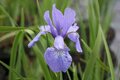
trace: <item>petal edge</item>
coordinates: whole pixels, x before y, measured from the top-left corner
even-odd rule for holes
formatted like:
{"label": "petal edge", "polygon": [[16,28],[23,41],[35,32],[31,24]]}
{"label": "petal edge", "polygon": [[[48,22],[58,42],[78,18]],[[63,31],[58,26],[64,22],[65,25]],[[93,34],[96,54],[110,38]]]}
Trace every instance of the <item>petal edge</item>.
{"label": "petal edge", "polygon": [[45,60],[48,65],[53,72],[58,72],[63,71],[61,72],[66,72],[69,67],[70,67],[72,60],[71,56],[69,55],[68,51],[64,50],[65,49],[61,50],[58,50],[53,47],[50,47],[49,49],[48,47],[44,55]]}
{"label": "petal edge", "polygon": [[77,33],[70,33],[69,35],[68,33],[68,38],[75,43],[75,45],[77,52],[82,52],[82,47],[81,49],[79,38],[79,34]]}

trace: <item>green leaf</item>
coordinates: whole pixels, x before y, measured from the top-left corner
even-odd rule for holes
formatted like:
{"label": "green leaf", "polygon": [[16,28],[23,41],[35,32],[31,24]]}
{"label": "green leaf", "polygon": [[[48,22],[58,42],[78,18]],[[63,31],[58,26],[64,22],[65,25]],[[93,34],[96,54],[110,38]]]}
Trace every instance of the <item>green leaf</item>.
{"label": "green leaf", "polygon": [[9,14],[4,8],[4,7],[0,5],[0,8],[8,18],[10,20],[12,27],[15,27],[16,22],[15,24],[15,22]]}
{"label": "green leaf", "polygon": [[70,75],[68,70],[67,73],[69,80],[72,80]]}
{"label": "green leaf", "polygon": [[9,66],[0,60],[0,64],[1,64],[6,68],[9,70],[10,70],[18,76],[19,76],[20,79],[24,80],[24,78],[13,69]]}
{"label": "green leaf", "polygon": [[90,54],[92,52],[91,48],[87,45],[83,39],[81,39],[82,42],[85,47],[86,51],[88,51]]}
{"label": "green leaf", "polygon": [[62,72],[60,72],[60,80],[63,80]]}
{"label": "green leaf", "polygon": [[14,36],[15,34],[16,36],[16,32],[9,32],[11,33],[6,33],[6,34],[1,36],[0,38],[0,42],[1,42],[9,38]]}
{"label": "green leaf", "polygon": [[101,39],[102,41],[101,34],[100,29],[99,29],[97,37],[95,43],[94,47],[90,56],[87,62],[87,65],[83,74],[82,80],[92,80],[93,76],[92,73],[93,75],[93,70],[95,66],[95,64],[97,60],[97,59],[99,56],[98,55],[100,50],[101,44]]}
{"label": "green leaf", "polygon": [[24,9],[22,7],[21,12],[21,26],[23,27],[25,23],[23,22],[25,22],[24,17]]}
{"label": "green leaf", "polygon": [[80,80],[78,79],[77,70],[77,65],[76,67],[73,63],[73,80]]}
{"label": "green leaf", "polygon": [[16,61],[15,70],[18,72],[16,73],[21,73],[22,66],[21,61],[22,63],[22,59],[23,51],[22,51],[24,47],[23,46],[23,40],[24,34],[25,33],[21,32],[21,36],[19,36],[20,40],[19,44],[18,45],[18,53],[16,57],[17,60]]}
{"label": "green leaf", "polygon": [[89,30],[90,42],[89,40],[90,44],[90,47],[93,48],[96,37],[97,33],[96,32],[96,20],[95,13],[93,5],[93,1],[95,0],[89,0],[88,3],[88,15],[89,19],[88,17],[89,23]]}
{"label": "green leaf", "polygon": [[0,25],[0,32],[9,32],[16,31],[25,30],[25,28],[21,27],[15,27],[3,26],[1,27]]}
{"label": "green leaf", "polygon": [[117,80],[115,78],[115,74],[113,66],[112,59],[110,53],[109,48],[106,41],[102,28],[100,26],[100,30],[102,35],[103,41],[105,48],[108,61],[108,63],[110,68],[111,76],[112,80]]}
{"label": "green leaf", "polygon": [[[14,69],[16,66],[17,54],[17,50],[19,43],[21,43],[22,38],[23,34],[23,32],[21,31],[19,32],[18,32],[14,40],[13,44],[10,55],[10,67]],[[9,80],[15,80],[17,77],[12,71],[10,68],[9,75]]]}

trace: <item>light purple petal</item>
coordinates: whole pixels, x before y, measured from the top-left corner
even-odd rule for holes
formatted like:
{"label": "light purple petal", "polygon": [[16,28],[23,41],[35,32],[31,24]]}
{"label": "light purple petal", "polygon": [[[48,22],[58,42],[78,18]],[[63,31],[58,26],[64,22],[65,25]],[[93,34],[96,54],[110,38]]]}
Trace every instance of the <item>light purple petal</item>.
{"label": "light purple petal", "polygon": [[34,47],[35,42],[37,42],[42,34],[40,31],[35,37],[28,45],[28,46],[30,49],[33,45]]}
{"label": "light purple petal", "polygon": [[63,15],[61,11],[56,8],[55,4],[54,3],[52,11],[52,15],[53,21],[59,34],[60,34],[60,30],[62,26],[61,26],[63,18]]}
{"label": "light purple petal", "polygon": [[57,36],[56,38],[55,36],[54,47],[57,49],[64,49],[64,42],[63,37],[59,36]]}
{"label": "light purple petal", "polygon": [[75,18],[76,14],[74,10],[70,8],[66,8],[64,14],[65,18],[70,19],[68,21],[73,24],[75,22]]}
{"label": "light purple petal", "polygon": [[49,48],[48,47],[44,55],[45,60],[48,65],[53,72],[60,72],[61,71],[66,72],[69,67],[70,67],[72,60],[72,59],[67,50],[66,49],[60,50],[58,50],[52,47]]}
{"label": "light purple petal", "polygon": [[44,18],[48,25],[50,25],[50,29],[53,36],[56,37],[57,36],[57,32],[53,25],[49,15],[49,11],[46,11],[44,14]]}
{"label": "light purple petal", "polygon": [[62,31],[62,35],[64,38],[68,30],[72,25],[75,21],[75,17],[76,15],[75,11],[70,8],[66,8],[64,14],[64,21],[63,25],[64,23],[63,27],[64,26]]}
{"label": "light purple petal", "polygon": [[50,26],[48,25],[44,25],[46,26],[40,26],[40,28],[39,28],[41,32],[50,32],[51,34]]}
{"label": "light purple petal", "polygon": [[76,44],[75,43],[76,49],[78,52],[82,52],[82,50],[79,39],[78,37]]}
{"label": "light purple petal", "polygon": [[71,33],[72,32],[76,32],[79,28],[76,23],[68,29],[67,34]]}
{"label": "light purple petal", "polygon": [[48,32],[50,32],[51,34],[50,26],[48,25],[44,26],[40,26],[39,30],[40,28],[40,31],[35,37],[28,45],[28,46],[30,49],[33,45],[34,47],[35,42],[37,42],[40,38],[40,36],[46,34]]}
{"label": "light purple petal", "polygon": [[79,39],[79,34],[75,33],[71,33],[69,34],[68,35],[69,39],[74,42],[75,42],[75,45],[77,46],[75,46],[77,51],[80,52],[82,52],[82,50]]}

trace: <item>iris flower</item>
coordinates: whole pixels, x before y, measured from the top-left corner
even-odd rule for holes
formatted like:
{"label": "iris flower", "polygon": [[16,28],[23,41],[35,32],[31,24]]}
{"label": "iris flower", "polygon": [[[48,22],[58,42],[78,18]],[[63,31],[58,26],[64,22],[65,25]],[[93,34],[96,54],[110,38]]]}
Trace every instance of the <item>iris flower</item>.
{"label": "iris flower", "polygon": [[40,39],[40,36],[45,34],[47,33],[51,33],[51,35],[52,35],[54,39],[54,43],[52,47],[48,47],[45,52],[44,55],[45,60],[48,65],[53,72],[58,72],[63,71],[61,72],[66,72],[69,67],[70,67],[72,60],[72,59],[69,53],[70,50],[64,42],[64,38],[67,37],[72,41],[75,43],[75,47],[77,51],[78,52],[82,52],[82,50],[80,44],[79,38],[79,34],[76,32],[79,28],[75,22],[75,18],[76,14],[74,10],[70,8],[66,8],[64,12],[64,14],[62,14],[62,12],[56,8],[55,3],[52,8],[52,21],[49,14],[49,11],[46,11],[44,14],[44,19],[48,25],[42,26],[40,27],[40,31],[37,35],[28,45],[28,47],[32,47],[35,43],[36,42]]}

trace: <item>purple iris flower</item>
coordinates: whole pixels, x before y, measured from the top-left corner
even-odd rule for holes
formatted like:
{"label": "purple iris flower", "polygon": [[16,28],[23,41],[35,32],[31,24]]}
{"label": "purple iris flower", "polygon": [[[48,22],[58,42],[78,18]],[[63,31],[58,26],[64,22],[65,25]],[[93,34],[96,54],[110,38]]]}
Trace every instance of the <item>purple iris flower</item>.
{"label": "purple iris flower", "polygon": [[[35,43],[36,42],[40,39],[40,36],[45,34],[47,33],[51,33],[55,40],[54,41],[53,47],[48,47],[45,52],[44,57],[46,62],[49,66],[52,71],[57,72],[61,72],[59,71],[66,72],[69,67],[70,67],[72,60],[72,59],[69,53],[70,50],[64,42],[64,39],[67,35],[69,39],[75,43],[76,50],[79,52],[83,52],[82,51],[80,44],[79,38],[79,34],[76,32],[79,28],[75,22],[75,18],[76,14],[75,11],[70,8],[66,8],[64,14],[62,14],[62,12],[56,8],[55,4],[54,3],[52,10],[52,20],[51,19],[49,13],[49,11],[46,11],[44,14],[44,19],[48,25],[44,26],[42,26],[40,27],[40,31],[37,35],[28,45],[28,47],[32,47]],[[53,23],[52,21],[53,20]]]}

